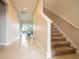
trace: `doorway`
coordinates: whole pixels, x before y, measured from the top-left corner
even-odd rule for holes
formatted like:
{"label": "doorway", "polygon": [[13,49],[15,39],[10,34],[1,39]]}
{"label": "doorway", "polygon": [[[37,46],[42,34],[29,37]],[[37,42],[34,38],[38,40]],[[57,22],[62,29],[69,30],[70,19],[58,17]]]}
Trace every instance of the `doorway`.
{"label": "doorway", "polygon": [[20,23],[20,35],[21,45],[23,46],[27,45],[27,43],[31,41],[33,38],[33,19],[32,15],[28,14],[30,13],[25,10],[23,11],[21,11],[19,15]]}
{"label": "doorway", "polygon": [[0,1],[0,43],[5,43],[5,28],[6,30],[5,26],[6,22],[5,24],[6,16],[6,7],[5,3],[1,0]]}

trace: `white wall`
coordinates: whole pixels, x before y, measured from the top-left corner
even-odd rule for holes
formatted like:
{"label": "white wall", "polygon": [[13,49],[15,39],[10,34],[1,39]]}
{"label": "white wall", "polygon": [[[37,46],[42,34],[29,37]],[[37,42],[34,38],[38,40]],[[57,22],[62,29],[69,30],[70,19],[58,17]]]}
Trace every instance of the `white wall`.
{"label": "white wall", "polygon": [[20,24],[13,21],[12,22],[12,18],[11,18],[8,16],[7,15],[6,22],[6,44],[10,44],[13,43],[17,38],[18,40],[19,34],[19,30],[18,27],[19,29],[18,25]]}
{"label": "white wall", "polygon": [[9,0],[6,1],[8,1],[7,4],[9,4],[5,7],[3,7],[5,6],[0,3],[0,45],[8,45],[14,41],[15,40],[16,40],[19,35],[19,31],[17,27],[18,27],[19,22],[17,21],[18,19],[17,20],[16,9],[15,11],[14,7]]}
{"label": "white wall", "polygon": [[44,0],[44,4],[46,8],[47,8],[51,11],[55,13],[63,18],[64,18],[64,20],[69,22],[70,23],[71,23],[77,27],[79,28],[79,0]]}
{"label": "white wall", "polygon": [[18,40],[19,34],[19,26],[18,28],[19,22],[17,16],[17,12],[14,5],[13,4],[10,0],[7,0],[7,4],[8,4],[6,7],[6,26],[5,24],[6,28],[6,45],[8,45],[15,41],[17,38]]}

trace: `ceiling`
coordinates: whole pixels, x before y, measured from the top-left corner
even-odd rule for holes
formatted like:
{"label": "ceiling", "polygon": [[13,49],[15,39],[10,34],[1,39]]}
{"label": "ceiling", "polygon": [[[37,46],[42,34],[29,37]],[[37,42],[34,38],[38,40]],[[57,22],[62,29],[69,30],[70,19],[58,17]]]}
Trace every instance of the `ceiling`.
{"label": "ceiling", "polygon": [[12,1],[17,9],[18,11],[19,12],[24,9],[27,9],[27,11],[30,12],[28,13],[32,15],[34,11],[36,3],[37,3],[37,0],[12,0]]}

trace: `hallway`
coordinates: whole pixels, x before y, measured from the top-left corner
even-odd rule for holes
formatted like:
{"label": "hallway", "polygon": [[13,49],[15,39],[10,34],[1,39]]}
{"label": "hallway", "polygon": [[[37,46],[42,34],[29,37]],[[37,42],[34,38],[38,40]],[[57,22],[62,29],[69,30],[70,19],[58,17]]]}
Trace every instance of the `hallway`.
{"label": "hallway", "polygon": [[[47,57],[51,58],[52,59],[79,59],[79,53],[77,54],[71,54],[55,56],[50,56],[53,54],[51,53],[53,49],[51,51],[51,45],[52,47],[51,43],[55,43],[59,48],[59,43],[61,44],[60,45],[61,47],[65,45],[66,47],[67,45],[69,46],[71,45],[68,40],[68,43],[67,43],[65,39],[64,41],[66,42],[67,44],[62,44],[61,43],[61,42],[56,42],[51,42],[51,37],[52,39],[51,35],[54,36],[53,40],[57,40],[61,41],[61,39],[62,39],[64,35],[62,36],[63,35],[59,32],[63,32],[61,31],[57,31],[57,28],[56,28],[51,25],[54,21],[52,21],[48,18],[45,17],[43,11],[43,0],[0,0],[1,1],[1,5],[0,7],[2,7],[0,13],[0,28],[1,26],[0,33],[0,59],[47,59]],[[60,21],[62,20],[58,18],[60,17],[53,16],[52,19],[54,19],[57,23],[59,25],[63,25],[59,27],[62,29],[67,29],[64,31],[70,31],[68,32],[67,32],[69,37],[71,37],[71,40],[78,45],[77,50],[78,52],[79,50],[79,35],[78,37],[79,32],[78,32],[79,30],[74,27],[74,29],[71,25],[70,27],[67,23],[67,26],[65,25],[66,23]],[[73,15],[75,16],[77,16],[73,14],[72,16],[70,12],[70,16],[72,20],[73,17],[73,20],[71,21],[74,25],[76,23],[78,23],[77,25],[79,25],[77,20],[75,23],[72,22],[74,22],[74,18]],[[55,31],[55,33],[52,33],[53,28]],[[2,11],[6,11],[6,13],[2,13]],[[53,7],[52,9],[56,9],[57,7],[56,5],[56,8]],[[66,51],[69,53],[70,51],[71,50]],[[60,5],[60,4],[58,5],[58,2],[57,4],[59,7]],[[3,8],[2,5],[2,4],[4,4]],[[56,3],[56,2],[52,1],[55,3]],[[64,9],[60,8],[62,9],[60,11]],[[69,15],[68,13],[67,17]],[[64,50],[63,49],[63,48],[60,49]],[[70,8],[65,8],[68,9]],[[58,8],[57,10],[59,11]],[[52,2],[51,4],[53,4]],[[67,12],[63,12],[65,13]],[[67,14],[63,14],[65,15]],[[72,33],[72,37],[71,35]],[[63,6],[61,5],[63,7],[64,5]],[[53,34],[55,35],[52,35]],[[58,43],[58,44],[56,44],[57,43]]]}
{"label": "hallway", "polygon": [[[31,41],[29,41],[29,46],[28,46],[25,48],[21,48],[18,40],[10,46],[5,48],[0,48],[0,59],[46,59],[45,55],[43,53],[40,49],[36,44],[35,42]],[[66,59],[64,58],[69,59],[79,59],[79,55],[75,55],[71,54],[73,55],[69,55],[55,56],[51,58],[54,59]]]}
{"label": "hallway", "polygon": [[0,59],[46,59],[44,56],[44,55],[40,50],[39,48],[34,42],[30,41],[29,46],[28,46],[25,48],[21,48],[18,40],[10,46],[5,48],[0,48]]}

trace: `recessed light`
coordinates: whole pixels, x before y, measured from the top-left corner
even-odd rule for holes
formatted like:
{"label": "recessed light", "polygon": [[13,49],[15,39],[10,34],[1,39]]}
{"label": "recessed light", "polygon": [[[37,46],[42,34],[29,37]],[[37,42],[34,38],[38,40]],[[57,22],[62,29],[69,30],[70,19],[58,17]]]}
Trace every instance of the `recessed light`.
{"label": "recessed light", "polygon": [[24,10],[27,10],[27,8],[24,8]]}

